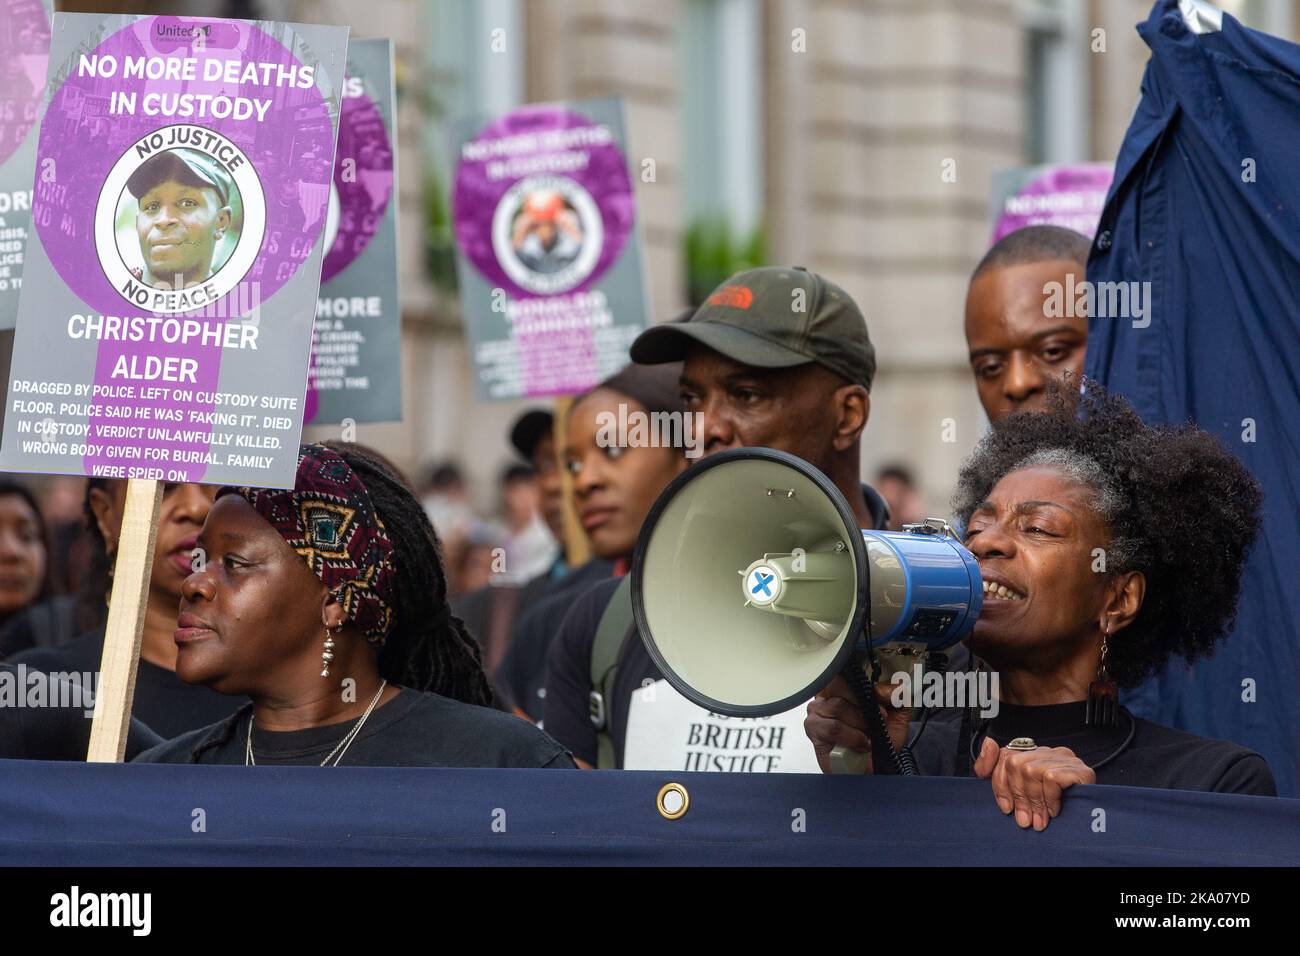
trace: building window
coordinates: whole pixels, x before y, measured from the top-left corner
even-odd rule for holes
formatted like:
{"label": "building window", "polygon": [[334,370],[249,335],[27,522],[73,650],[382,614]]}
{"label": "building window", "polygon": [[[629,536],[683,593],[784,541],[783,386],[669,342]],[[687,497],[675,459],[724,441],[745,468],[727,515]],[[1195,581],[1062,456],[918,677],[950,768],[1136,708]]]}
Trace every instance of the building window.
{"label": "building window", "polygon": [[1025,88],[1026,117],[1025,158],[1031,164],[1085,161],[1090,158],[1088,73],[1089,34],[1086,19],[1086,4],[1070,0],[1033,0],[1021,4],[1019,8],[1025,31],[1026,53]]}
{"label": "building window", "polygon": [[765,262],[763,235],[764,151],[762,116],[763,88],[763,5],[752,0],[685,0],[682,35],[682,104],[684,128],[683,173],[688,295],[694,303],[733,272]]}
{"label": "building window", "polygon": [[[423,22],[426,54],[424,85],[419,99],[425,119],[422,125],[424,154],[427,158],[425,181],[425,271],[436,286],[449,291],[457,286],[449,201],[450,180],[454,171],[449,124],[468,117],[498,115],[524,103],[526,76],[525,24],[522,0],[445,0],[427,6]],[[494,49],[494,41],[504,41],[504,50]]]}

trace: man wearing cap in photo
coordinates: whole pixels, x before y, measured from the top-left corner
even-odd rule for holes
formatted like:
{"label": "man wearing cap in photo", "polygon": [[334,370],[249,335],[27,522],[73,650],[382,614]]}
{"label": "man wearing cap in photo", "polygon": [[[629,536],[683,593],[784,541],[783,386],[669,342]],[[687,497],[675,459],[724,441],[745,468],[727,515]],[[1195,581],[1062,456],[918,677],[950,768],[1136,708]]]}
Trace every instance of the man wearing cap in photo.
{"label": "man wearing cap in photo", "polygon": [[681,390],[685,410],[698,414],[704,455],[735,447],[768,447],[796,455],[821,469],[844,495],[863,528],[880,529],[888,525],[888,511],[883,499],[860,479],[860,437],[868,419],[876,359],[864,317],[855,302],[842,288],[801,267],[762,267],[737,274],[719,286],[687,320],[651,327],[631,344],[632,360],[644,364],[684,361]]}
{"label": "man wearing cap in photo", "polygon": [[[860,437],[868,418],[875,357],[864,318],[852,299],[839,287],[802,268],[765,267],[741,273],[721,284],[695,312],[643,332],[630,347],[633,360],[645,366],[684,361],[679,383],[684,409],[697,415],[696,436],[705,456],[728,448],[750,446],[769,447],[799,456],[822,470],[846,497],[862,528],[887,529],[890,513],[881,495],[860,480]],[[690,723],[704,714],[670,688],[636,636],[628,587],[615,579],[593,585],[575,599],[551,646],[544,699],[544,729],[571,751],[580,767],[682,770],[688,755],[672,750],[689,739]],[[818,771],[811,745],[800,739],[803,706],[778,717],[791,725],[765,767],[774,771]],[[656,701],[647,713],[664,745],[640,753],[624,753],[638,705]]]}
{"label": "man wearing cap in photo", "polygon": [[230,183],[228,176],[218,164],[197,151],[183,148],[158,153],[137,168],[127,180],[127,189],[138,202],[136,227],[144,268],[133,270],[140,281],[154,288],[163,289],[187,288],[207,281],[213,273],[213,260],[217,245],[231,226]]}

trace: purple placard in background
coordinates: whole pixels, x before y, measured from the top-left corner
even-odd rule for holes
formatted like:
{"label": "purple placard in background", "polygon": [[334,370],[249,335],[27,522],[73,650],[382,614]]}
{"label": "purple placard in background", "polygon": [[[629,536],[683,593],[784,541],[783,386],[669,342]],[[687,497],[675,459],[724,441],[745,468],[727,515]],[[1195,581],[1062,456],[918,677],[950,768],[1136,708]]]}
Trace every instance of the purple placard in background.
{"label": "purple placard in background", "polygon": [[392,43],[388,40],[364,39],[350,41],[326,234],[326,243],[307,391],[305,423],[314,423],[318,415],[326,421],[376,422],[401,420],[401,344],[396,203],[392,201],[396,177],[396,149],[393,123],[395,104]]}
{"label": "purple placard in background", "polygon": [[991,245],[1015,230],[1032,225],[1057,225],[1093,238],[1113,175],[1113,167],[1107,163],[1081,163],[1052,166],[1042,166],[1004,171],[995,178],[993,193],[993,211],[995,223]]}
{"label": "purple placard in background", "polygon": [[[386,131],[383,119],[374,102],[362,91],[353,96],[344,95],[341,106],[333,185],[338,205],[337,229],[323,261],[321,282],[326,283],[348,267],[364,250],[377,230],[391,197],[394,177],[394,152]],[[355,169],[350,172],[344,168],[343,160],[355,161]]]}
{"label": "purple placard in background", "polygon": [[0,6],[3,21],[0,25],[0,71],[4,72],[0,85],[0,164],[8,159],[24,140],[36,122],[44,95],[50,35],[50,26],[42,0],[5,0]]}
{"label": "purple placard in background", "polygon": [[[452,192],[452,220],[461,260],[462,309],[479,373],[479,393],[488,397],[516,397],[572,393],[592,386],[612,364],[626,364],[626,343],[608,331],[612,324],[644,324],[644,305],[639,268],[632,280],[637,288],[623,290],[625,307],[617,312],[610,305],[602,282],[634,239],[635,202],[621,137],[621,113],[616,101],[593,101],[589,108],[612,113],[613,121],[600,122],[558,103],[526,106],[485,124],[458,146]],[[504,338],[495,318],[506,314]],[[629,291],[635,307],[626,304]]]}

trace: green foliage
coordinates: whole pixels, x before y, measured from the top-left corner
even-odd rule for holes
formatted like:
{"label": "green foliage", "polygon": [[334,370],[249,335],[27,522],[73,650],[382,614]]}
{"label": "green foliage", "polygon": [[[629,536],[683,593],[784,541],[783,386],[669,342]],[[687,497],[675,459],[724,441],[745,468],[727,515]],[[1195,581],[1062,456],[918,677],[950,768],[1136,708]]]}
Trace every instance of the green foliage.
{"label": "green foliage", "polygon": [[436,170],[431,170],[425,179],[424,192],[425,216],[424,243],[424,260],[426,273],[435,286],[442,291],[454,294],[457,288],[455,240],[451,221],[449,201],[447,191]]}
{"label": "green foliage", "polygon": [[735,273],[766,264],[767,252],[764,230],[761,226],[755,228],[748,236],[733,238],[731,225],[723,218],[718,217],[693,221],[685,234],[685,248],[688,298],[692,305],[697,306],[702,303],[712,290]]}

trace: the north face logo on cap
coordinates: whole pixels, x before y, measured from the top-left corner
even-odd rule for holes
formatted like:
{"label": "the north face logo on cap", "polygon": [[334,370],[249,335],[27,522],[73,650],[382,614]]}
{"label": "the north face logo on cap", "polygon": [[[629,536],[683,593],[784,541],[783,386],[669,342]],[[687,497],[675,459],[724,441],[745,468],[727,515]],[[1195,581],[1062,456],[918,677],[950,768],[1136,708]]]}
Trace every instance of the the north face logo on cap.
{"label": "the north face logo on cap", "polygon": [[747,287],[735,285],[729,285],[718,288],[708,299],[706,304],[728,306],[743,309],[748,309],[753,301],[753,291]]}

